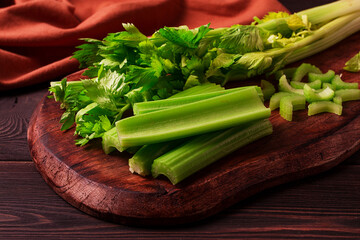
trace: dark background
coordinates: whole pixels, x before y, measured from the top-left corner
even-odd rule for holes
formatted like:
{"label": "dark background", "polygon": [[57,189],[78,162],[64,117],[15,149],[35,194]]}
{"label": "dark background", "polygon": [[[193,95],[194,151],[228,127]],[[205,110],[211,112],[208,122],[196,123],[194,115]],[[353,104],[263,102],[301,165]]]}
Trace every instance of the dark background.
{"label": "dark background", "polygon": [[[36,169],[29,154],[26,138],[26,132],[30,117],[37,104],[47,92],[48,82],[36,86],[0,93],[0,239],[106,239],[110,238],[133,239],[218,239],[222,238],[267,239],[284,239],[295,238],[318,239],[359,239],[360,233],[360,151],[335,168],[325,173],[298,181],[282,185],[265,191],[249,198],[210,218],[191,225],[171,228],[135,228],[106,222],[87,215],[74,208],[58,196],[47,186]],[[291,11],[297,11],[332,1],[318,0],[306,1],[290,0],[279,0]],[[4,6],[13,1],[5,1],[0,4]]]}

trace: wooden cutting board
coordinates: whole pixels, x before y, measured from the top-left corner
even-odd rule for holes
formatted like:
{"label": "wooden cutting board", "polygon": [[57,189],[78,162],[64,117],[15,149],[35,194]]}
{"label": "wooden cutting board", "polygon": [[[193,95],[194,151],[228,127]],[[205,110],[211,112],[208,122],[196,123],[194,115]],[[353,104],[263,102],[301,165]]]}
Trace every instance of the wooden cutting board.
{"label": "wooden cutting board", "polygon": [[[294,121],[288,123],[279,116],[278,111],[274,111],[270,118],[274,128],[274,133],[247,146],[220,160],[174,187],[166,178],[153,179],[131,174],[128,169],[128,154],[118,153],[106,155],[102,151],[100,142],[94,142],[85,147],[75,146],[73,133],[74,129],[61,133],[59,121],[63,111],[59,109],[59,104],[45,96],[33,114],[28,131],[28,141],[32,157],[39,172],[54,191],[75,207],[89,214],[99,218],[124,224],[139,225],[168,225],[186,223],[199,220],[214,214],[264,189],[325,171],[337,165],[360,148],[360,101],[346,102],[343,109],[343,116],[338,116],[330,113],[309,117],[306,110],[294,112]],[[360,50],[360,33],[352,36],[324,52],[302,61],[314,64],[324,72],[330,69],[335,70],[337,74],[343,73],[343,79],[349,82],[360,82],[360,74],[342,71],[345,62]],[[81,72],[68,76],[69,81],[79,79]]]}

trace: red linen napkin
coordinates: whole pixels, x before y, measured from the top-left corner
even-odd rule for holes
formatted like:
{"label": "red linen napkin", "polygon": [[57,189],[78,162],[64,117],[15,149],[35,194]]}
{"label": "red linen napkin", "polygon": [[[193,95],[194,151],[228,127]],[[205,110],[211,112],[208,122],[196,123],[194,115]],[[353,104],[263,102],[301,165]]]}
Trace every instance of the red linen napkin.
{"label": "red linen napkin", "polygon": [[144,0],[19,0],[11,1],[7,0],[0,4],[0,90],[7,90],[31,85],[42,82],[56,79],[78,70],[78,61],[69,58],[75,50],[75,46],[83,43],[77,39],[87,37],[101,39],[108,33],[122,31],[122,23],[134,23],[145,35],[150,35],[156,30],[164,26],[172,26],[187,25],[191,28],[210,23],[212,28],[225,27],[235,24],[249,24],[255,16],[261,17],[270,11],[288,11],[276,0]]}

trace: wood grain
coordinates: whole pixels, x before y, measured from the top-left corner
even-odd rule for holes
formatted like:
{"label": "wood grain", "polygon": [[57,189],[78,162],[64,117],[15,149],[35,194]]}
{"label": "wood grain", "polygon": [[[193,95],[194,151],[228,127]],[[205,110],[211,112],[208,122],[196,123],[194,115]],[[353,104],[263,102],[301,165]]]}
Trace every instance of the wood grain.
{"label": "wood grain", "polygon": [[[342,164],[336,168],[322,174],[286,184],[281,187],[276,187],[255,195],[231,207],[212,217],[194,224],[179,227],[137,228],[114,224],[96,219],[71,207],[59,197],[45,184],[36,170],[33,163],[20,161],[16,162],[1,162],[0,169],[0,229],[0,239],[126,239],[221,239],[225,238],[236,239],[274,239],[299,237],[311,239],[357,239],[359,235],[360,223],[360,190],[360,180],[358,176],[360,166],[355,166],[348,164]],[[352,162],[357,158],[351,157],[348,161]]]}
{"label": "wood grain", "polygon": [[18,91],[16,95],[12,95],[9,93],[2,94],[0,100],[0,120],[0,160],[21,160],[30,159],[30,155],[28,149],[27,139],[26,135],[29,122],[31,116],[36,107],[37,103],[44,95],[47,91],[42,88],[30,88],[30,90],[24,91]]}

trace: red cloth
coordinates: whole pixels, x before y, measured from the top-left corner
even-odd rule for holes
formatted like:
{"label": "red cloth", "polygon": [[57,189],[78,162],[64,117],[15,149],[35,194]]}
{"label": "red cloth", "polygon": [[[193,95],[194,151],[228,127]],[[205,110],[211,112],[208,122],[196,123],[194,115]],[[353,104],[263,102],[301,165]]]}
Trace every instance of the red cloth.
{"label": "red cloth", "polygon": [[101,39],[108,33],[122,31],[122,23],[134,23],[145,35],[150,35],[156,30],[164,26],[177,26],[186,24],[191,28],[210,23],[212,28],[230,26],[234,24],[246,24],[252,21],[253,16],[261,17],[269,11],[287,11],[277,0],[144,0],[20,0],[6,1],[7,5],[0,8],[0,90],[7,90],[53,80],[78,70],[78,61],[69,58],[76,49],[74,47],[83,43],[77,39],[87,37]]}

